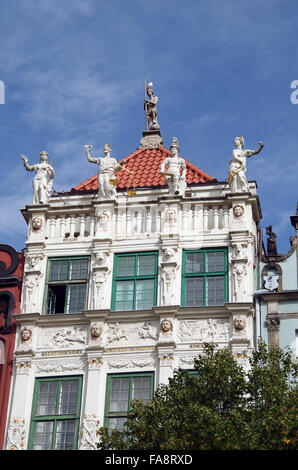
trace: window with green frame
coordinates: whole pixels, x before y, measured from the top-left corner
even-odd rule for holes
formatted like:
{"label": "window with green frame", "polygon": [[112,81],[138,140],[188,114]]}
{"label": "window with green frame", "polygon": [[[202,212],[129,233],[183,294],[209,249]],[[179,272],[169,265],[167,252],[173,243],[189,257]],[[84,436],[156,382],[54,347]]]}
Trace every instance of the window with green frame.
{"label": "window with green frame", "polygon": [[44,309],[46,314],[72,313],[80,313],[85,307],[87,291],[87,282],[89,275],[89,257],[74,257],[72,258],[49,258],[48,263],[46,284],[45,307]]}
{"label": "window with green frame", "polygon": [[182,305],[192,307],[198,306],[199,307],[205,306],[220,305],[228,301],[228,270],[227,249],[222,248],[216,249],[186,250],[183,253],[182,284]]}
{"label": "window with green frame", "polygon": [[79,427],[81,399],[82,383],[82,376],[43,378],[36,379],[35,387],[34,391],[28,449],[31,450],[75,450],[77,446]]}
{"label": "window with green frame", "polygon": [[131,401],[135,399],[141,399],[146,402],[152,399],[154,390],[154,372],[146,372],[148,373],[124,374],[111,374],[107,376],[107,384],[105,406],[105,411],[104,426],[111,430],[116,428],[119,429],[123,429],[130,406]]}
{"label": "window with green frame", "polygon": [[157,290],[158,252],[145,252],[147,253],[116,254],[114,262],[113,283],[111,309],[117,311],[121,311],[149,309],[156,305]]}

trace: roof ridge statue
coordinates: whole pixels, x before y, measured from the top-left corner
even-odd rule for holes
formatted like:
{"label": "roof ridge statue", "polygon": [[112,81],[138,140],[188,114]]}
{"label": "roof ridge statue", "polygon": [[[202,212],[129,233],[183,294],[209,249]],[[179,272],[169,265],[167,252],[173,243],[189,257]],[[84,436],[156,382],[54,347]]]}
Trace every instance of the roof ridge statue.
{"label": "roof ridge statue", "polygon": [[[145,95],[144,104],[146,119],[146,129],[153,130],[158,130],[161,128],[160,127],[157,121],[157,106],[158,98],[154,93],[152,86],[153,88],[153,83],[151,82],[146,86],[145,84],[145,88],[146,92]],[[146,94],[147,92],[148,99],[146,98]]]}
{"label": "roof ridge statue", "polygon": [[111,150],[112,148],[110,144],[105,144],[103,148],[104,153],[104,157],[91,157],[90,152],[92,145],[85,145],[86,151],[86,155],[89,162],[98,164],[98,194],[99,198],[104,199],[116,199],[116,171],[124,167],[119,164],[115,158],[111,157]]}
{"label": "roof ridge statue", "polygon": [[[172,137],[172,143],[170,149],[172,155],[165,159],[161,162],[160,174],[164,175],[169,188],[170,195],[176,195],[183,194],[186,188],[186,164],[184,159],[179,156],[179,143],[177,137]],[[164,170],[167,166],[167,171]]]}
{"label": "roof ridge statue", "polygon": [[36,173],[32,183],[33,185],[33,200],[32,204],[36,205],[41,204],[47,204],[52,191],[53,178],[55,174],[52,165],[48,163],[48,154],[45,150],[40,153],[40,162],[32,166],[28,164],[28,159],[25,155],[20,155],[24,162],[24,166],[27,171],[35,171]]}
{"label": "roof ridge statue", "polygon": [[245,175],[246,171],[246,159],[254,155],[257,155],[262,149],[264,145],[262,141],[258,142],[259,146],[259,149],[255,150],[244,149],[244,140],[243,136],[237,136],[234,141],[235,148],[233,150],[233,160],[230,160],[229,173],[228,184],[232,192],[245,192],[249,191],[248,183]]}

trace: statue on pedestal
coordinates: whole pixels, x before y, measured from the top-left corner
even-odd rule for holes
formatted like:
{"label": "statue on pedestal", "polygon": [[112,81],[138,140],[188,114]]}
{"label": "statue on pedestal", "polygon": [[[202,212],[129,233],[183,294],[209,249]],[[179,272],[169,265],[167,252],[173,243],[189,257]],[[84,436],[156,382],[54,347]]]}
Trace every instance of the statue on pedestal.
{"label": "statue on pedestal", "polygon": [[152,90],[153,85],[151,81],[147,86],[146,88],[146,92],[149,98],[148,100],[145,95],[144,105],[146,117],[146,125],[147,129],[151,130],[160,129],[160,127],[157,121],[157,107],[158,97],[154,95],[153,88]]}
{"label": "statue on pedestal", "polygon": [[[186,185],[186,164],[184,159],[179,156],[179,146],[177,138],[173,137],[172,142],[170,149],[171,153],[171,156],[163,160],[161,165],[160,174],[163,174],[169,187],[169,193],[172,195],[177,195],[184,192]],[[165,167],[167,167],[167,171],[165,171]]]}
{"label": "statue on pedestal", "polygon": [[230,161],[229,173],[228,184],[232,192],[244,192],[249,191],[248,183],[245,175],[246,171],[246,159],[254,155],[257,155],[262,149],[264,145],[262,142],[258,142],[259,144],[259,149],[255,150],[244,149],[244,138],[241,136],[236,137],[234,142],[235,148],[233,151],[233,160]]}
{"label": "statue on pedestal", "polygon": [[85,145],[87,158],[89,162],[98,164],[98,194],[99,198],[104,199],[116,199],[116,171],[124,167],[118,164],[115,158],[110,157],[112,146],[109,144],[105,144],[103,148],[104,153],[104,157],[91,157],[90,152],[92,145]]}
{"label": "statue on pedestal", "polygon": [[20,155],[24,162],[24,166],[27,171],[35,171],[36,174],[33,180],[33,200],[32,204],[47,204],[52,191],[52,187],[54,175],[55,175],[53,167],[48,162],[48,154],[45,150],[40,153],[40,163],[30,166],[28,163],[28,159],[25,155]]}

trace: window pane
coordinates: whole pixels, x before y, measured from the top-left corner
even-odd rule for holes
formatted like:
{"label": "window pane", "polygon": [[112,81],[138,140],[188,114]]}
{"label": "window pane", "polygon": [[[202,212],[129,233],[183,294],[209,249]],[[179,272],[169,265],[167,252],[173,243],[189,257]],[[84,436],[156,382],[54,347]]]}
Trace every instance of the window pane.
{"label": "window pane", "polygon": [[150,400],[151,396],[151,382],[150,377],[135,377],[137,378],[133,378],[132,391],[132,399],[141,399],[146,402],[146,401]]}
{"label": "window pane", "polygon": [[152,279],[147,279],[145,280],[140,280],[136,282],[136,309],[147,309],[151,308],[154,304],[154,280]]}
{"label": "window pane", "polygon": [[109,412],[124,412],[128,411],[129,393],[129,378],[111,378],[111,392],[110,397]]}
{"label": "window pane", "polygon": [[223,272],[224,270],[224,253],[222,252],[209,252],[211,253],[206,253],[206,271],[211,273],[216,272]]}
{"label": "window pane", "polygon": [[73,280],[86,280],[88,275],[88,261],[87,259],[83,259],[81,260],[71,260],[70,273],[70,279]]}
{"label": "window pane", "polygon": [[116,285],[115,304],[115,310],[133,310],[134,306],[133,304],[134,292],[134,281],[117,281]]}
{"label": "window pane", "polygon": [[118,257],[117,276],[122,277],[134,276],[135,274],[135,256],[130,256],[124,257],[120,256],[122,257]]}
{"label": "window pane", "polygon": [[207,279],[206,290],[207,290],[206,295],[207,305],[222,305],[224,302],[224,277],[222,276],[220,277],[208,277]]}
{"label": "window pane", "polygon": [[38,416],[53,415],[55,414],[56,407],[57,385],[57,381],[51,381],[47,382],[41,382],[40,385],[36,415]]}
{"label": "window pane", "polygon": [[53,429],[54,423],[51,421],[47,421],[45,422],[37,422],[36,424],[34,438],[33,449],[36,450],[51,450],[52,440]]}
{"label": "window pane", "polygon": [[204,272],[204,253],[188,253],[186,256],[186,273],[199,273]]}
{"label": "window pane", "polygon": [[58,281],[67,280],[68,276],[68,261],[66,260],[52,260],[50,264],[50,271],[49,280],[52,281]]}
{"label": "window pane", "polygon": [[56,439],[55,450],[73,450],[74,448],[75,426],[75,420],[63,420],[57,422]]}
{"label": "window pane", "polygon": [[124,423],[127,421],[127,417],[116,417],[114,418],[110,418],[109,421],[108,428],[111,432],[114,429],[123,430],[124,428]]}
{"label": "window pane", "polygon": [[148,255],[144,256],[139,256],[138,259],[138,268],[137,275],[154,275],[155,273],[155,259],[156,259],[155,255]]}
{"label": "window pane", "polygon": [[62,381],[60,391],[59,414],[61,415],[72,414],[76,414],[77,410],[78,398],[78,385],[79,385],[77,380],[70,380],[66,381]]}
{"label": "window pane", "polygon": [[68,313],[76,313],[80,312],[84,309],[85,305],[86,291],[86,284],[75,284],[73,285],[69,285],[68,297],[67,312]]}
{"label": "window pane", "polygon": [[186,295],[185,300],[186,298],[185,305],[188,306],[203,306],[204,304],[204,279],[202,278],[189,278],[187,279],[186,280]]}

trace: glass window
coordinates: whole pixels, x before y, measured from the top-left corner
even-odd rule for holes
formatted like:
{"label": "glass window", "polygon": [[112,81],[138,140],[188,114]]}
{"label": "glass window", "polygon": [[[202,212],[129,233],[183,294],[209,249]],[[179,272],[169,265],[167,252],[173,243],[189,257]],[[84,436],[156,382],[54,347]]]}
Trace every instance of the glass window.
{"label": "glass window", "polygon": [[82,382],[82,377],[64,377],[62,378],[44,378],[36,380],[32,411],[32,417],[29,438],[29,449],[34,450],[72,450],[77,448]]}
{"label": "glass window", "polygon": [[137,399],[141,399],[146,402],[153,398],[153,385],[154,374],[150,372],[151,373],[137,374],[126,374],[108,375],[107,380],[107,385],[105,411],[105,425],[110,430],[117,428],[119,429],[123,429],[129,409],[131,401]]}
{"label": "glass window", "polygon": [[111,306],[112,310],[121,311],[151,309],[156,303],[157,281],[157,252],[151,253],[129,254],[121,254],[115,255],[115,259],[113,283],[112,298]]}
{"label": "glass window", "polygon": [[203,249],[201,250],[188,250],[184,251],[183,256],[182,285],[182,306],[198,307],[217,305],[221,305],[228,300],[228,274],[227,249]]}
{"label": "glass window", "polygon": [[89,258],[48,259],[48,274],[46,283],[45,312],[48,314],[71,313],[80,313],[85,307],[87,291],[87,282],[89,274]]}

